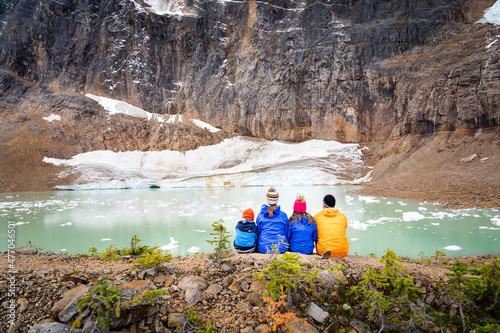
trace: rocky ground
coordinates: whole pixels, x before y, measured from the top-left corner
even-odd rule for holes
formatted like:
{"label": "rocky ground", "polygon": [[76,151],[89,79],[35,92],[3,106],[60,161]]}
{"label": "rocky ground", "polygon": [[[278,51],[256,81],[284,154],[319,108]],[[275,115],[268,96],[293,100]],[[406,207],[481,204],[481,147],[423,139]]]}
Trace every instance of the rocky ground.
{"label": "rocky ground", "polygon": [[477,207],[500,208],[500,128],[491,128],[486,130],[474,131],[459,130],[452,132],[441,132],[433,135],[419,136],[408,136],[365,145],[364,160],[366,164],[373,167],[372,181],[356,192],[370,195],[412,199],[423,201],[438,203],[447,208],[470,208]]}
{"label": "rocky ground", "polygon": [[[220,265],[205,255],[172,259],[164,271],[133,269],[132,260],[106,261],[96,257],[80,258],[49,254],[15,254],[15,295],[9,296],[11,282],[9,270],[8,253],[3,253],[0,257],[0,302],[1,332],[65,332],[78,315],[72,318],[67,306],[75,294],[86,292],[106,274],[110,284],[115,284],[127,290],[166,289],[170,294],[159,297],[154,306],[135,308],[135,313],[141,315],[137,318],[122,310],[122,323],[114,326],[115,330],[125,332],[171,332],[175,323],[183,323],[183,313],[192,307],[199,316],[199,322],[211,322],[215,332],[269,332],[273,322],[262,300],[265,282],[255,280],[252,275],[269,265],[269,254],[233,255]],[[298,322],[291,326],[289,332],[371,332],[362,324],[367,315],[361,306],[353,304],[352,308],[346,306],[341,294],[336,292],[335,288],[329,289],[329,302],[319,303],[317,294],[328,289],[313,289],[312,296],[298,307],[289,309],[309,323]],[[325,284],[325,276],[344,276],[346,281],[335,279],[335,284],[343,283],[347,284],[362,280],[361,276],[368,266],[381,267],[380,259],[348,255],[344,260],[324,260],[316,255],[304,256],[300,258],[309,271],[314,268],[320,270],[317,286]],[[418,287],[425,297],[425,302],[430,305],[443,303],[443,297],[435,294],[436,283],[449,278],[443,273],[448,272],[445,262],[436,267],[433,263],[401,262],[405,273],[413,276]],[[10,301],[15,300],[15,324],[8,327]],[[491,256],[459,258],[467,263],[488,261]],[[341,266],[345,268],[342,272],[331,275],[328,270]],[[431,323],[427,329],[432,332],[442,332],[441,328]],[[95,332],[84,326],[80,333]],[[456,308],[449,308],[450,315],[456,315]],[[184,326],[184,332],[189,332],[188,326]]]}

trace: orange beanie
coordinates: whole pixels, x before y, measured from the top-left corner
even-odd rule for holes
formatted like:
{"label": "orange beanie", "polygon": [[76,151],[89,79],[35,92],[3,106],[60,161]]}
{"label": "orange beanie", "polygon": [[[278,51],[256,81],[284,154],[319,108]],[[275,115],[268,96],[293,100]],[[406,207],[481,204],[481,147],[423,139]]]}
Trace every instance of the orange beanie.
{"label": "orange beanie", "polygon": [[249,209],[244,210],[242,217],[248,219],[253,220],[254,218],[254,213],[252,209],[251,208],[247,208]]}

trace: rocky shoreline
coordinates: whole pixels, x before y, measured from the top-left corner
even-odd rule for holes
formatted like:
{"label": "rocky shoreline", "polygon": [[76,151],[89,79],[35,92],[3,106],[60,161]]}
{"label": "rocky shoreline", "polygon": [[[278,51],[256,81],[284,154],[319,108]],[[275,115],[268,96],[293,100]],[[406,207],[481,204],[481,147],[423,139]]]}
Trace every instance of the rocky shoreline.
{"label": "rocky shoreline", "polygon": [[[11,312],[15,317],[12,325],[8,326],[8,320],[3,320],[0,332],[29,332],[33,333],[66,332],[80,315],[75,313],[76,299],[90,290],[106,276],[110,285],[116,285],[128,295],[146,290],[165,290],[169,293],[156,297],[153,305],[147,301],[143,301],[128,308],[124,306],[120,318],[115,318],[111,331],[124,332],[189,332],[188,323],[203,325],[210,323],[214,332],[271,332],[276,318],[272,316],[262,298],[266,288],[266,281],[256,280],[254,274],[263,270],[271,262],[268,254],[234,254],[221,262],[215,261],[203,253],[192,257],[175,257],[161,270],[132,268],[132,258],[112,261],[94,257],[81,258],[51,254],[32,254],[15,253],[13,267],[6,252],[0,255],[1,274],[0,279],[1,300],[0,317],[8,319]],[[299,306],[288,305],[287,311],[302,319],[290,323],[285,332],[370,332],[366,307],[361,304],[349,303],[341,291],[346,286],[358,283],[369,266],[380,270],[383,266],[380,259],[349,255],[343,260],[323,260],[317,255],[302,255],[300,259],[308,273],[315,269],[319,272],[308,298],[303,300]],[[403,273],[412,276],[426,306],[441,310],[451,317],[457,316],[458,306],[445,295],[439,292],[439,284],[448,279],[446,272],[452,261],[441,260],[438,267],[429,263],[401,260]],[[84,317],[81,327],[74,330],[78,333],[96,332],[90,317]],[[487,255],[482,257],[454,258],[469,264],[492,261],[492,257]],[[422,330],[430,332],[442,332],[445,328],[430,320]],[[12,276],[16,288],[13,296],[9,297]],[[15,300],[15,309],[11,311],[8,306]],[[190,308],[195,317],[186,314]],[[17,271],[12,275],[12,267]]]}

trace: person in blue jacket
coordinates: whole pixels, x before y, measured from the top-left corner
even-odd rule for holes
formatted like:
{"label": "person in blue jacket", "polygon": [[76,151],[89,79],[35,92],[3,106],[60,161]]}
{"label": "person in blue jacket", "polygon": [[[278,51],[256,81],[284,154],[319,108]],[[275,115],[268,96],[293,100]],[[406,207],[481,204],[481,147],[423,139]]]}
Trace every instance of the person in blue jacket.
{"label": "person in blue jacket", "polygon": [[251,253],[255,251],[257,245],[257,241],[259,233],[256,223],[253,221],[254,217],[254,211],[250,208],[243,211],[242,219],[237,223],[236,228],[236,236],[234,242],[234,247],[238,253]]}
{"label": "person in blue jacket", "polygon": [[318,238],[317,227],[313,217],[305,211],[307,208],[304,196],[299,195],[294,203],[293,209],[294,211],[289,220],[287,236],[289,244],[290,251],[305,254],[310,254],[313,252],[315,244]]}
{"label": "person in blue jacket", "polygon": [[288,218],[286,213],[282,212],[280,206],[278,205],[279,195],[277,191],[271,186],[266,195],[267,206],[265,203],[261,208],[261,210],[256,219],[257,225],[259,232],[258,251],[262,253],[267,253],[273,251],[273,244],[280,247],[276,249],[280,253],[286,252],[288,248],[287,241]]}

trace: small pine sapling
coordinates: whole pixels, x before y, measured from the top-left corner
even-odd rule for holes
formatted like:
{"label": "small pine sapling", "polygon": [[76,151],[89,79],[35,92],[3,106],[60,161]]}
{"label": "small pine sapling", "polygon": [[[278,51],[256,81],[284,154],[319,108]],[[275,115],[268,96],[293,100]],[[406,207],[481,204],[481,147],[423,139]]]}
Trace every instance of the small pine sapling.
{"label": "small pine sapling", "polygon": [[466,295],[466,289],[468,284],[468,280],[465,276],[469,271],[468,267],[463,263],[456,260],[451,267],[447,269],[453,272],[444,274],[451,277],[448,281],[450,293],[450,296],[454,299],[458,301],[460,315],[464,332],[465,332],[466,328],[465,318],[464,314],[463,307],[464,302],[470,302]]}
{"label": "small pine sapling", "polygon": [[297,296],[300,287],[306,292],[311,291],[310,286],[314,278],[316,278],[318,273],[316,269],[310,272],[305,272],[298,253],[285,252],[280,258],[274,258],[271,262],[261,273],[256,275],[256,279],[264,280],[266,276],[270,279],[269,280],[266,285],[267,293],[273,300],[277,301],[283,293],[289,295],[293,295]]}
{"label": "small pine sapling", "polygon": [[230,244],[229,237],[230,239],[230,234],[227,230],[224,224],[224,220],[220,219],[212,223],[213,231],[209,235],[214,236],[213,240],[207,240],[208,243],[215,246],[214,251],[215,260],[219,260],[227,255],[230,251]]}
{"label": "small pine sapling", "polygon": [[118,261],[120,258],[118,251],[115,246],[116,245],[112,244],[100,254],[100,257],[105,260],[109,260]]}
{"label": "small pine sapling", "polygon": [[484,299],[492,298],[491,306],[486,310],[492,310],[499,305],[500,283],[500,262],[499,258],[495,255],[491,263],[483,265],[480,268],[471,270],[472,273],[481,277],[481,280],[485,283],[485,287],[483,293],[481,294],[481,298]]}
{"label": "small pine sapling", "polygon": [[433,258],[435,261],[435,266],[437,267],[442,260],[446,255],[447,254],[439,250],[436,250],[435,254],[432,256],[430,257]]}

